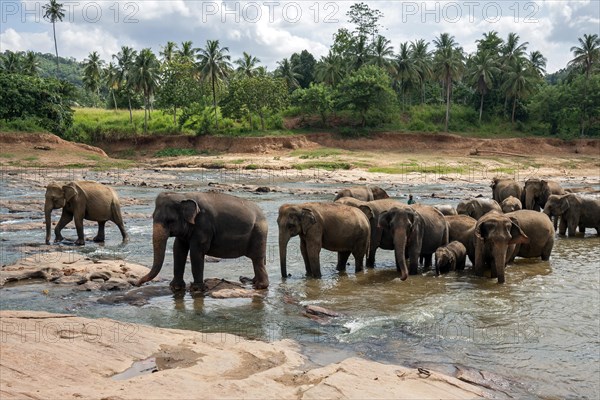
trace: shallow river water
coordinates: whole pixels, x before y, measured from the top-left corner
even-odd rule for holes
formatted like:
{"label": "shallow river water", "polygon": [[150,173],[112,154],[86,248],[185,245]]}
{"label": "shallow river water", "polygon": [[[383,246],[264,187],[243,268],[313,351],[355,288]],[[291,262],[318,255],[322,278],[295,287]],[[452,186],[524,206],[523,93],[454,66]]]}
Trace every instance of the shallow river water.
{"label": "shallow river water", "polygon": [[[352,264],[344,275],[335,270],[336,254],[323,250],[321,254],[323,278],[318,280],[304,278],[298,238],[291,239],[288,249],[288,271],[293,275],[284,282],[280,277],[277,241],[277,210],[282,203],[332,199],[331,186],[320,181],[285,179],[276,182],[270,178],[265,182],[255,182],[287,188],[304,188],[327,193],[313,194],[274,192],[260,194],[237,190],[230,193],[257,201],[269,220],[269,239],[267,263],[271,284],[264,299],[224,299],[175,297],[166,290],[153,297],[143,306],[97,301],[113,293],[81,292],[51,284],[16,285],[0,289],[0,308],[69,312],[88,317],[104,317],[156,326],[212,332],[228,332],[252,339],[275,340],[287,338],[297,340],[314,363],[321,364],[339,360],[351,355],[359,355],[376,360],[451,372],[453,365],[462,365],[497,374],[507,379],[506,392],[519,397],[544,398],[584,397],[598,398],[600,394],[600,239],[589,230],[585,238],[557,238],[550,262],[519,259],[507,269],[506,284],[500,286],[492,279],[473,277],[468,270],[435,278],[430,274],[414,276],[403,282],[398,279],[391,251],[378,251],[376,268],[355,275]],[[114,185],[125,204],[123,210],[131,242],[121,247],[118,229],[111,223],[107,223],[107,243],[102,246],[89,241],[85,247],[71,249],[95,257],[118,258],[150,266],[152,260],[151,237],[151,216],[154,199],[162,188]],[[404,196],[409,189],[425,204],[444,203],[456,204],[465,192],[491,195],[488,185],[467,183],[397,185],[391,194]],[[44,241],[44,231],[39,229],[13,232],[0,230],[2,264],[12,263],[24,256],[21,246]],[[240,275],[252,276],[251,262],[245,259],[206,263],[205,276],[237,280]],[[2,176],[3,200],[41,200],[44,190],[42,185],[32,186],[20,184],[17,176]],[[205,190],[209,182],[227,180],[219,173],[173,172],[163,183],[180,184]],[[319,305],[343,314],[326,325],[302,316],[302,305]],[[12,214],[16,219],[5,219],[1,226],[26,220],[39,221],[43,218],[42,209]],[[167,280],[151,284],[165,287],[172,276],[171,241],[161,276]],[[75,231],[70,224],[62,233],[68,238],[76,238]],[[451,198],[444,201],[428,198],[434,192]],[[92,237],[96,227],[86,227],[86,237]],[[189,263],[185,281],[191,281]]]}

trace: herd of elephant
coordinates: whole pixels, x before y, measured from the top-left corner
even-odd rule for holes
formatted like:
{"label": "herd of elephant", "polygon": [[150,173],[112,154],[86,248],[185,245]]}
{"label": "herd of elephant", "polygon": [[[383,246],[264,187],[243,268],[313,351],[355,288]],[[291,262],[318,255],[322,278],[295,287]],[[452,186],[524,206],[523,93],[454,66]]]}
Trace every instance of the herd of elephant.
{"label": "herd of elephant", "polygon": [[[427,270],[434,265],[436,275],[464,269],[466,258],[470,259],[475,275],[484,276],[486,271],[501,284],[505,281],[504,268],[516,257],[550,259],[557,225],[561,234],[575,235],[577,227],[583,234],[586,228],[594,228],[600,236],[600,200],[588,199],[565,191],[555,182],[531,178],[523,185],[511,179],[495,179],[491,184],[493,199],[473,198],[459,203],[456,208],[449,205],[408,204],[392,199],[379,187],[367,185],[339,190],[333,202],[314,202],[280,205],[278,217],[280,264],[282,277],[287,279],[287,249],[289,240],[296,235],[300,237],[300,250],[308,277],[321,278],[320,257],[321,248],[338,253],[337,270],[344,271],[350,255],[354,257],[356,273],[362,270],[366,259],[366,268],[374,268],[376,252],[379,248],[394,251],[396,267],[402,281],[418,273],[419,263]],[[188,254],[191,262],[193,280],[190,291],[203,291],[204,256],[227,258],[249,257],[254,267],[253,285],[258,289],[268,288],[269,279],[266,269],[266,256],[268,224],[263,211],[252,201],[223,193],[211,192],[187,193],[163,192],[156,197],[153,215],[153,264],[150,272],[137,282],[139,286],[155,278],[163,266],[168,238],[175,237],[173,248],[174,277],[169,286],[175,291],[185,290],[184,272]],[[97,221],[99,226],[94,241],[105,241],[104,227],[107,221],[113,221],[120,230],[124,243],[128,240],[116,191],[98,182],[76,181],[63,184],[52,183],[47,186],[45,206],[46,244],[51,242],[51,210],[62,208],[62,216],[54,228],[56,241],[64,240],[60,231],[74,219],[78,237],[75,244],[84,245],[83,220]]]}

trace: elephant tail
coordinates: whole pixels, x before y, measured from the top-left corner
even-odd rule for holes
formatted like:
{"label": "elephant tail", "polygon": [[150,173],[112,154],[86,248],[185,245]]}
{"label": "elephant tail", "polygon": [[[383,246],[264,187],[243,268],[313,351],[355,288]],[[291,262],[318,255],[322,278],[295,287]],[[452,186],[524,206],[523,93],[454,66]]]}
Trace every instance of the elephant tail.
{"label": "elephant tail", "polygon": [[113,199],[111,203],[111,210],[112,218],[113,222],[117,225],[122,235],[124,241],[128,241],[128,236],[124,226],[124,223],[121,211],[119,202],[117,200]]}

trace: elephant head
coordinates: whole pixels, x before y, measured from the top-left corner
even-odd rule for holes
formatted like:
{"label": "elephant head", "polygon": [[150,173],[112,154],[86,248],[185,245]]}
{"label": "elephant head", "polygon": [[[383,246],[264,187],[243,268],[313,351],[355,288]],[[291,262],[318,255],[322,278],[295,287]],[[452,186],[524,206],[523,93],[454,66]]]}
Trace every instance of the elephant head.
{"label": "elephant head", "polygon": [[45,238],[46,244],[50,244],[51,232],[51,214],[53,209],[61,209],[70,202],[75,201],[80,192],[80,190],[73,181],[63,185],[58,183],[52,182],[47,187],[45,197],[45,205],[44,209],[45,215],[46,239]]}
{"label": "elephant head", "polygon": [[153,247],[153,264],[150,272],[138,281],[138,286],[155,278],[162,268],[164,261],[167,242],[169,237],[180,236],[188,234],[193,229],[196,222],[196,217],[203,212],[196,201],[175,193],[162,193],[157,196],[153,216],[153,235],[152,239]]}
{"label": "elephant head", "polygon": [[552,192],[548,182],[544,180],[536,179],[538,178],[531,178],[526,181],[525,186],[525,209],[535,210],[539,210],[545,206],[545,204]]}
{"label": "elephant head", "polygon": [[446,247],[441,247],[436,250],[435,255],[435,261],[436,275],[443,273],[449,272],[452,265],[455,265],[456,261],[455,254]]}
{"label": "elephant head", "polygon": [[522,204],[520,200],[513,196],[509,196],[501,202],[501,208],[503,213],[507,213],[515,211],[523,209],[522,208]]}
{"label": "elephant head", "polygon": [[408,277],[408,268],[406,262],[406,252],[407,246],[414,245],[421,242],[421,238],[424,228],[424,221],[420,214],[410,207],[402,208],[394,207],[387,211],[380,214],[377,227],[388,231],[393,240],[395,255],[396,266],[401,275],[401,280],[406,280]]}
{"label": "elephant head", "polygon": [[299,206],[289,204],[285,204],[280,207],[277,222],[279,230],[279,249],[281,274],[283,278],[287,278],[287,245],[290,239],[295,236],[306,233],[317,221],[313,210]]}
{"label": "elephant head", "polygon": [[510,218],[501,214],[493,212],[482,216],[477,223],[474,233],[475,239],[475,256],[474,269],[477,274],[482,275],[484,265],[488,264],[492,270],[492,277],[497,276],[498,283],[505,283],[504,269],[510,256],[511,256],[515,245],[519,243],[528,243],[529,239],[521,229],[516,218]]}
{"label": "elephant head", "polygon": [[570,207],[569,199],[569,195],[550,195],[545,205],[543,212],[550,217],[563,215]]}
{"label": "elephant head", "polygon": [[369,186],[370,189],[372,193],[374,201],[375,200],[381,199],[385,199],[389,198],[389,196],[386,191],[381,188],[377,186]]}

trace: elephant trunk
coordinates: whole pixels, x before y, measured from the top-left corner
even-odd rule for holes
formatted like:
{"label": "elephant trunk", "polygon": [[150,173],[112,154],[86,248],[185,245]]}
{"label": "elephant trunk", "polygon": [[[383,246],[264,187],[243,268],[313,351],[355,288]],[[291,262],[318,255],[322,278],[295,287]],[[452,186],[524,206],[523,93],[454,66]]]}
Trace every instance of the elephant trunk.
{"label": "elephant trunk", "polygon": [[46,200],[45,207],[45,219],[46,235],[45,240],[46,244],[50,244],[51,234],[51,214],[53,209],[53,205],[50,201]]}
{"label": "elephant trunk", "polygon": [[169,233],[165,227],[161,224],[155,222],[153,225],[153,252],[154,258],[153,265],[150,272],[139,280],[136,285],[139,286],[155,278],[158,274],[163,266],[165,255],[167,242],[169,237]]}
{"label": "elephant trunk", "polygon": [[497,280],[499,284],[505,283],[505,279],[504,272],[507,261],[507,258],[511,256],[509,253],[511,249],[514,251],[514,246],[509,246],[495,245],[493,250],[494,260],[494,264],[492,267],[496,269]]}
{"label": "elephant trunk", "polygon": [[535,197],[533,191],[529,190],[527,190],[525,196],[525,205],[526,209],[531,210],[535,210],[536,206],[535,201]]}
{"label": "elephant trunk", "polygon": [[284,279],[288,277],[287,272],[287,245],[290,239],[289,235],[280,232],[279,239],[279,255],[280,259],[281,275]]}
{"label": "elephant trunk", "polygon": [[396,266],[401,275],[402,282],[408,278],[408,269],[406,263],[406,259],[405,255],[406,245],[407,241],[405,233],[398,233],[394,235],[394,246]]}

